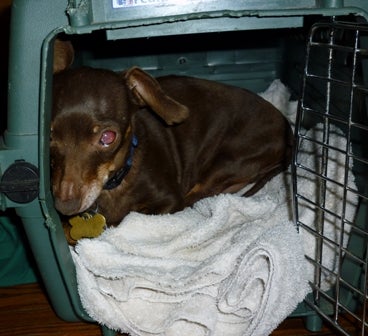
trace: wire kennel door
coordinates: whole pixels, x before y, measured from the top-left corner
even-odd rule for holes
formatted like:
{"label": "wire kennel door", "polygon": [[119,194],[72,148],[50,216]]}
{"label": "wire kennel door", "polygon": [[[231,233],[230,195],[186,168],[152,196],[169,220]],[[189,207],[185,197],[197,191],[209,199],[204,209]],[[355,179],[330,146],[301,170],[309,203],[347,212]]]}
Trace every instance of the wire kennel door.
{"label": "wire kennel door", "polygon": [[[309,237],[314,248],[306,257],[312,275],[310,281],[313,292],[305,301],[324,319],[329,321],[344,335],[368,335],[368,323],[366,315],[367,303],[367,287],[368,195],[368,124],[367,119],[368,87],[366,83],[368,76],[368,26],[334,21],[313,25],[307,43],[306,63],[304,72],[302,96],[296,120],[295,131],[296,142],[293,165],[294,208],[296,222],[300,233]],[[313,160],[302,163],[300,153],[307,150]],[[353,328],[347,328],[346,320]]]}

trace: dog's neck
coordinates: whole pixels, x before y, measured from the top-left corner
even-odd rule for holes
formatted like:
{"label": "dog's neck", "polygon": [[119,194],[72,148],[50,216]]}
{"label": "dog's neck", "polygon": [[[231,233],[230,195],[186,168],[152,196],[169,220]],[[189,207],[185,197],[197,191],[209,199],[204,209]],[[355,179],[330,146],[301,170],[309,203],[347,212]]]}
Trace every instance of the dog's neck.
{"label": "dog's neck", "polygon": [[131,167],[133,159],[133,157],[135,149],[138,145],[138,141],[137,136],[133,135],[130,148],[128,157],[124,166],[120,169],[105,183],[104,188],[106,190],[110,190],[115,188],[120,185],[120,184],[125,177],[128,173]]}

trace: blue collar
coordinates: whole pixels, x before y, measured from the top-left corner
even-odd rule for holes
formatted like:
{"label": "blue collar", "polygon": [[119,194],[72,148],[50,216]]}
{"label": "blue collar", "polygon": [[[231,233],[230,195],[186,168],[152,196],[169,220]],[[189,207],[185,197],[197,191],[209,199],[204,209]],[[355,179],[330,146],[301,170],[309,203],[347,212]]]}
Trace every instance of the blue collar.
{"label": "blue collar", "polygon": [[132,165],[133,157],[135,149],[138,145],[138,141],[137,136],[133,135],[131,143],[129,155],[127,160],[124,166],[113,175],[105,184],[103,188],[103,189],[108,190],[114,189],[115,188],[119,185],[120,185],[122,181],[128,173]]}

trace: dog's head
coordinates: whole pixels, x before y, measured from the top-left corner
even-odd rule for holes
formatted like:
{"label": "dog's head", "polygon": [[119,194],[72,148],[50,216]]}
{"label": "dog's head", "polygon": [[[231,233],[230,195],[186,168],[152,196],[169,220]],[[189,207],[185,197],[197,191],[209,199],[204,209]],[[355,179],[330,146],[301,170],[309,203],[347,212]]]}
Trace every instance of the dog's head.
{"label": "dog's head", "polygon": [[52,187],[56,208],[65,215],[73,215],[84,211],[91,207],[99,196],[107,181],[117,173],[124,166],[129,155],[134,131],[132,122],[132,118],[139,108],[147,107],[158,115],[169,125],[182,122],[188,117],[188,109],[165,94],[156,80],[140,69],[135,67],[121,74],[107,70],[87,68],[82,68],[62,71],[54,76],[53,93],[53,110],[51,130],[51,143]]}

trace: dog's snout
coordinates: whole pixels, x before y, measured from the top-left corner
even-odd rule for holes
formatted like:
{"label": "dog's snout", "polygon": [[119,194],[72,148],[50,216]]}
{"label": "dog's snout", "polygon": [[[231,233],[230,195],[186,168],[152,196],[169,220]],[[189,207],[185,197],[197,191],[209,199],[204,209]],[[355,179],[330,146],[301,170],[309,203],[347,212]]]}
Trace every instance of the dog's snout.
{"label": "dog's snout", "polygon": [[53,191],[55,208],[61,213],[68,216],[77,214],[85,211],[91,207],[94,203],[98,197],[101,191],[102,186],[93,182],[87,183],[86,180],[70,179],[65,179],[58,183],[54,179],[53,187]]}
{"label": "dog's snout", "polygon": [[77,214],[78,212],[79,214],[79,209],[80,207],[78,203],[78,200],[74,199],[64,201],[60,201],[62,200],[56,198],[55,201],[55,206],[58,211],[63,214],[68,216]]}
{"label": "dog's snout", "polygon": [[74,198],[73,195],[75,195],[77,191],[82,187],[78,185],[73,181],[72,181],[62,180],[58,186],[58,184],[54,185],[54,189],[53,191],[55,196],[62,201],[66,201],[70,200]]}
{"label": "dog's snout", "polygon": [[80,190],[82,186],[77,184],[72,181],[62,181],[61,183],[53,186],[53,192],[55,199],[55,205],[56,209],[65,215],[70,215],[78,213],[81,207],[79,193],[80,195]]}

